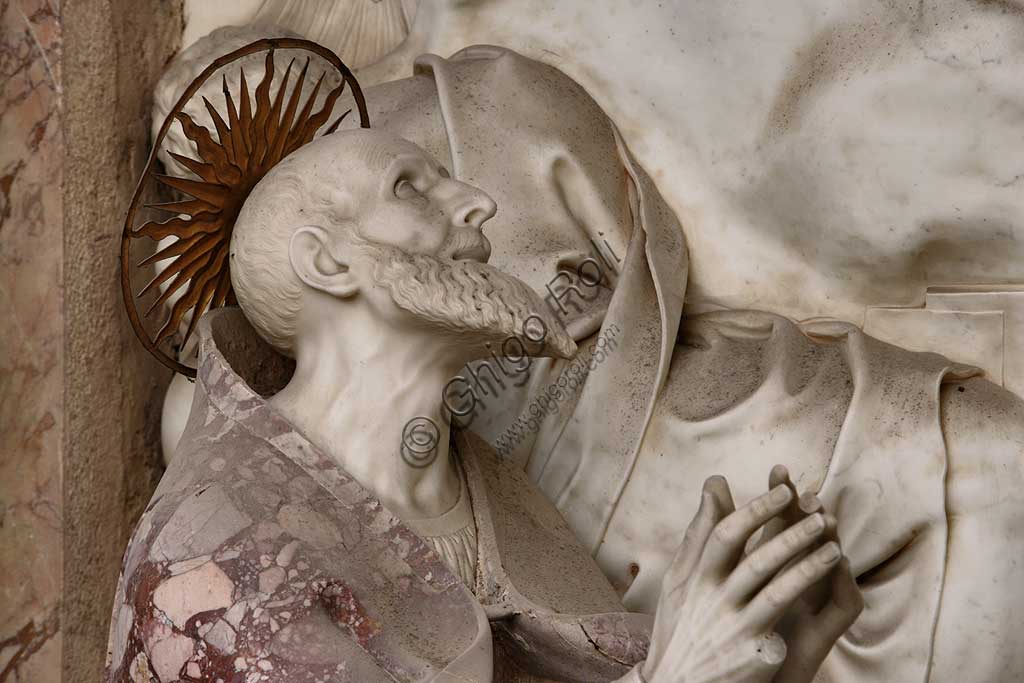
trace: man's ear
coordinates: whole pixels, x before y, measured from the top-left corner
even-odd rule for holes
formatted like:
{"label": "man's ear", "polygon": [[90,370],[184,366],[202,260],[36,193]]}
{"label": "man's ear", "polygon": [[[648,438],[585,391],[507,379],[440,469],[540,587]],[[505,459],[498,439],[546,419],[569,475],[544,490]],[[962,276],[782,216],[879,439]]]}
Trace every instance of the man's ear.
{"label": "man's ear", "polygon": [[359,283],[351,270],[348,255],[343,253],[322,228],[311,226],[304,226],[295,231],[290,239],[289,256],[293,270],[302,282],[312,288],[339,298],[348,298],[359,292]]}

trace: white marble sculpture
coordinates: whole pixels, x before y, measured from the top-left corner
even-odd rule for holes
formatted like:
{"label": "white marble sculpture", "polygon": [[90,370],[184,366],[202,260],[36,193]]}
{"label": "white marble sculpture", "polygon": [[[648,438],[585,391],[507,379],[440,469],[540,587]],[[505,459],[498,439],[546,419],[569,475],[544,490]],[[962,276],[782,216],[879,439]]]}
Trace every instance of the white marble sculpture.
{"label": "white marble sculpture", "polygon": [[[800,324],[759,311],[722,311],[680,320],[690,263],[680,223],[603,113],[581,88],[557,71],[499,48],[471,47],[447,60],[427,55],[417,61],[413,77],[366,90],[375,124],[414,140],[440,158],[450,157],[454,174],[487,190],[505,210],[486,225],[495,265],[527,282],[561,312],[581,349],[574,361],[538,360],[525,372],[504,372],[496,361],[463,373],[455,409],[473,409],[469,425],[520,464],[556,505],[632,609],[652,611],[683,520],[691,518],[700,480],[723,472],[741,500],[755,496],[773,463],[783,462],[837,511],[839,527],[867,602],[865,612],[824,663],[822,681],[1003,681],[1008,672],[1024,674],[1017,637],[1024,592],[1006,587],[1024,585],[1024,569],[1016,562],[1017,530],[1024,508],[1024,401],[975,376],[976,371],[936,355],[910,353],[865,336],[852,325],[824,321]],[[983,633],[968,624],[998,624]]]}
{"label": "white marble sculpture", "polygon": [[[1024,58],[1018,47],[1024,15],[1014,3],[931,0],[914,4],[837,0],[718,3],[520,0],[406,2],[402,3],[409,33],[391,55],[357,72],[364,86],[407,77],[411,61],[424,52],[447,56],[471,44],[494,43],[556,67],[584,86],[612,119],[683,223],[694,260],[687,305],[695,311],[718,307],[767,309],[798,320],[821,316],[851,321],[892,342],[941,353],[966,363],[982,355],[986,369],[1024,357],[1024,342],[1015,331],[1022,297],[992,296],[972,304],[971,311],[1007,317],[983,322],[1008,332],[997,346],[961,333],[954,349],[947,342],[962,310],[929,304],[926,317],[912,313],[900,325],[916,333],[892,335],[893,326],[872,325],[871,308],[912,309],[924,305],[928,287],[972,286],[977,293],[1011,293],[1024,282],[1021,167],[1024,150],[1017,113],[1024,97],[1018,77]],[[361,42],[395,41],[398,34],[370,21],[326,28],[343,5],[352,14],[380,10],[375,0],[341,0],[329,3],[253,0],[227,4],[187,0],[185,46],[221,25],[273,21],[323,42],[344,56]],[[1020,394],[1024,389],[1019,373],[1007,386]]]}
{"label": "white marble sculpture", "polygon": [[[236,310],[214,310],[201,321],[199,393],[177,455],[130,543],[114,609],[108,680],[272,680],[284,683],[316,680],[496,683],[621,681],[627,683],[809,683],[825,655],[862,610],[861,598],[836,538],[836,521],[811,497],[800,501],[785,469],[773,470],[770,490],[737,510],[724,478],[710,478],[698,496],[699,508],[665,577],[655,619],[624,612],[612,588],[555,510],[517,468],[468,431],[451,437],[444,387],[462,366],[513,340],[523,352],[569,359],[577,349],[556,316],[526,284],[486,264],[491,248],[480,227],[495,214],[495,202],[482,191],[458,180],[419,147],[385,132],[358,130],[327,135],[292,153],[259,182],[238,217],[231,243],[231,277],[242,312],[266,345],[261,348]],[[275,351],[296,361],[268,401],[249,388],[269,380]],[[430,426],[428,443],[408,439],[409,425]]]}
{"label": "white marble sculpture", "polygon": [[[676,539],[695,510],[700,480],[724,472],[742,501],[757,495],[772,463],[783,462],[836,509],[840,530],[868,604],[866,611],[826,663],[821,680],[1000,681],[1024,675],[1018,640],[1024,571],[1014,560],[1022,515],[1024,414],[1020,401],[941,357],[907,354],[833,322],[796,325],[784,318],[759,312],[723,312],[687,319],[675,343],[683,297],[691,299],[687,268],[703,269],[700,244],[687,255],[681,227],[661,196],[690,185],[690,174],[667,179],[664,163],[651,165],[658,189],[629,154],[607,117],[579,86],[558,72],[497,48],[472,48],[451,61],[428,55],[418,62],[416,76],[367,91],[373,123],[415,141],[440,159],[449,159],[455,176],[485,189],[504,209],[484,228],[494,247],[493,264],[527,282],[543,296],[552,282],[566,302],[567,325],[582,350],[575,362],[535,360],[527,372],[475,371],[456,398],[478,399],[471,426],[519,463],[550,497],[633,610],[653,611]],[[586,288],[576,272],[588,259],[599,268],[600,286]],[[687,210],[677,210],[690,237],[704,223]],[[749,294],[760,296],[764,283],[751,278]],[[824,289],[803,287],[799,294],[811,300]]]}

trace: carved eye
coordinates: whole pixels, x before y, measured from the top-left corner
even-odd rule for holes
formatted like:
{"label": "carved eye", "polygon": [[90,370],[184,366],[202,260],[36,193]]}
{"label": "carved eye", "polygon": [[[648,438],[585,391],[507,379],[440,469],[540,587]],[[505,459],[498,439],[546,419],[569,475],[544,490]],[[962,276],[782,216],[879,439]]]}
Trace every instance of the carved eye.
{"label": "carved eye", "polygon": [[401,177],[396,183],[394,187],[394,193],[397,198],[402,199],[412,199],[420,196],[420,194],[409,180]]}
{"label": "carved eye", "polygon": [[448,179],[451,177],[449,172],[446,168],[442,167],[438,167],[438,174],[443,178]]}

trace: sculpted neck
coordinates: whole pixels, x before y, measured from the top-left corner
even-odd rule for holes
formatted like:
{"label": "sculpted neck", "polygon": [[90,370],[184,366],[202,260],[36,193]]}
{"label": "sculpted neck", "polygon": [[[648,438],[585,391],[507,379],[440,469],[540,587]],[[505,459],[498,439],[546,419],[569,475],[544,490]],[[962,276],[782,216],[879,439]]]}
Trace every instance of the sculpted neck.
{"label": "sculpted neck", "polygon": [[[375,494],[389,510],[404,519],[435,517],[445,512],[458,501],[459,477],[449,460],[449,421],[442,413],[441,395],[446,383],[458,372],[459,363],[446,362],[445,345],[426,335],[382,333],[371,325],[345,325],[345,329],[320,328],[315,334],[303,336],[296,350],[296,371],[288,386],[272,398],[272,405],[337,462],[340,467]],[[439,429],[435,453],[421,457],[421,467],[412,467],[402,455],[403,430],[412,419],[428,417]]]}

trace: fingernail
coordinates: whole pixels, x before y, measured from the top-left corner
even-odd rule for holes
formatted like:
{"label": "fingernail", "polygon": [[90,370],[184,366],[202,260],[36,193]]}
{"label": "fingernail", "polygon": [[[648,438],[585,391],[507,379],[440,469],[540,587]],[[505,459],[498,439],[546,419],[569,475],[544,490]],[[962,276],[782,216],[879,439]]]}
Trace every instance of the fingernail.
{"label": "fingernail", "polygon": [[775,503],[783,503],[788,501],[790,496],[790,490],[784,485],[779,485],[770,491],[770,500]]}
{"label": "fingernail", "polygon": [[725,480],[721,475],[712,475],[705,480],[703,487],[703,491],[711,491],[718,482],[718,480]]}
{"label": "fingernail", "polygon": [[815,494],[807,492],[801,495],[798,501],[798,506],[804,513],[809,514],[822,511],[823,506],[819,498]]}
{"label": "fingernail", "polygon": [[807,518],[801,523],[802,530],[807,536],[812,536],[817,534],[823,530],[825,526],[825,520],[821,514],[817,513]]}
{"label": "fingernail", "polygon": [[834,542],[830,542],[817,551],[819,559],[826,564],[831,564],[839,560],[841,556],[841,551],[838,544]]}

